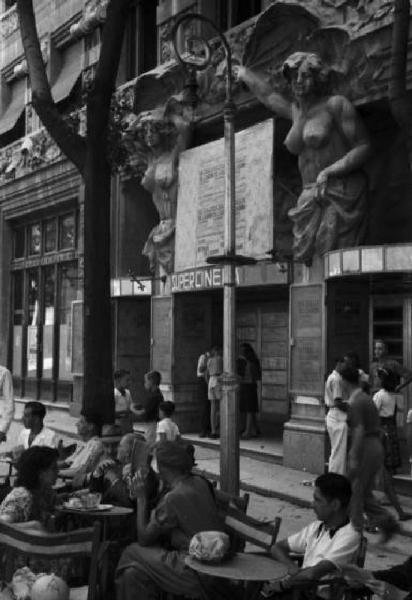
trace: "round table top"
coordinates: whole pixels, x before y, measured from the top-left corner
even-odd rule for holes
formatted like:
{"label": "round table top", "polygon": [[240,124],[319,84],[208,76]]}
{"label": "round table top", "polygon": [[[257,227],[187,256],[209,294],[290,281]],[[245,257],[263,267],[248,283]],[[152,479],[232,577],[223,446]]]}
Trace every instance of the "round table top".
{"label": "round table top", "polygon": [[212,564],[199,561],[191,557],[186,557],[185,562],[188,567],[198,572],[212,576],[243,581],[271,581],[284,578],[288,572],[287,567],[283,564],[267,556],[249,553],[237,553],[232,557],[220,564]]}
{"label": "round table top", "polygon": [[117,506],[110,506],[112,507],[104,510],[92,509],[79,509],[67,507],[62,506],[58,508],[59,511],[68,514],[73,514],[85,516],[100,517],[115,517],[128,516],[134,512],[132,508]]}

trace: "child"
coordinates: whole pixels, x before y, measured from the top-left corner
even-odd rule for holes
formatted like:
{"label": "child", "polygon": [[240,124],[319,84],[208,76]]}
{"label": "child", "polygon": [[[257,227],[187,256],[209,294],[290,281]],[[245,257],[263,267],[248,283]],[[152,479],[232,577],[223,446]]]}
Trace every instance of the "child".
{"label": "child", "polygon": [[132,416],[133,406],[131,394],[129,389],[130,383],[130,372],[124,369],[117,369],[114,374],[114,382],[115,422],[120,428],[122,435],[133,431],[133,421]]}
{"label": "child", "polygon": [[138,419],[147,423],[148,427],[146,431],[146,441],[150,443],[155,443],[157,421],[159,420],[159,407],[162,402],[164,402],[164,398],[159,388],[161,381],[161,374],[157,371],[150,371],[144,375],[144,386],[147,393],[143,408],[135,408],[133,411]]}
{"label": "child", "polygon": [[156,436],[156,442],[166,441],[175,441],[180,438],[180,434],[179,429],[177,425],[171,418],[175,410],[175,406],[173,402],[165,401],[160,404],[159,409],[160,416],[160,420],[157,425]]}

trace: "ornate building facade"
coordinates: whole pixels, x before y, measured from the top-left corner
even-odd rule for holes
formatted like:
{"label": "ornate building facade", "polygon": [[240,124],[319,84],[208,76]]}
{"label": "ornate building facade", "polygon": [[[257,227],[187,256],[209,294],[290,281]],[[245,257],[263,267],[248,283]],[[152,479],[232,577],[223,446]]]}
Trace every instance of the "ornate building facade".
{"label": "ornate building facade", "polygon": [[[183,430],[197,431],[199,414],[196,396],[196,364],[199,353],[223,342],[223,269],[209,265],[206,258],[222,252],[224,170],[222,148],[226,61],[218,41],[205,29],[183,29],[176,40],[182,52],[190,40],[209,39],[210,59],[190,90],[186,71],[175,61],[171,36],[176,18],[191,11],[205,15],[227,34],[236,71],[233,87],[236,107],[237,249],[255,260],[255,264],[237,268],[237,340],[251,343],[262,362],[261,417],[269,432],[283,430],[285,464],[320,472],[324,463],[325,431],[322,401],[324,380],[338,354],[356,350],[365,371],[369,369],[374,338],[385,338],[391,356],[412,367],[412,217],[410,161],[403,136],[392,116],[388,100],[392,16],[391,3],[378,0],[351,2],[316,0],[288,3],[266,0],[150,0],[139,2],[130,18],[119,74],[115,106],[117,123],[123,132],[121,165],[113,179],[112,213],[113,364],[132,370],[136,398],[144,371],[150,367],[161,371],[164,394],[178,404],[177,415]],[[82,298],[82,187],[79,177],[44,131],[30,105],[30,89],[13,3],[8,3],[2,15],[2,83],[0,129],[1,235],[0,293],[5,308],[0,315],[1,359],[12,368],[19,395],[78,407],[82,365],[78,316]],[[36,4],[42,47],[54,97],[75,127],[84,128],[81,99],[97,60],[106,2],[67,0],[45,0]],[[405,389],[397,418],[402,431],[412,402],[412,391]],[[298,115],[292,105],[306,108]]]}

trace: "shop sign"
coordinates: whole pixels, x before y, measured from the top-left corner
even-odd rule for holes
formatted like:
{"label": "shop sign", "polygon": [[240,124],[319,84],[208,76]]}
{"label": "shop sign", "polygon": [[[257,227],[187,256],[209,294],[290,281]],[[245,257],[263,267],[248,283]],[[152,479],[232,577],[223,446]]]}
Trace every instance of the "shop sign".
{"label": "shop sign", "polygon": [[[203,289],[208,289],[219,288],[223,286],[223,267],[211,267],[209,268],[201,268],[173,274],[171,277],[172,287],[172,292],[193,291]],[[239,284],[239,272],[237,268],[236,272],[237,284]]]}

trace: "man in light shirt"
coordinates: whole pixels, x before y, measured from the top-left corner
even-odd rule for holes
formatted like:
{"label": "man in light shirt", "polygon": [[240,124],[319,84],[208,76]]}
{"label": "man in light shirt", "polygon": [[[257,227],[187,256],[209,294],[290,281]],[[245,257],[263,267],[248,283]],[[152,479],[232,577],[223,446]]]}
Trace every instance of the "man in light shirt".
{"label": "man in light shirt", "polygon": [[346,473],[347,450],[347,434],[348,430],[347,423],[347,412],[343,410],[344,406],[342,402],[344,394],[342,378],[339,371],[345,364],[343,358],[337,358],[335,368],[328,377],[325,386],[325,393],[324,398],[325,404],[328,410],[326,417],[326,426],[330,440],[331,451],[329,459],[328,468],[329,472],[334,472],[343,475]]}
{"label": "man in light shirt", "polygon": [[24,428],[20,433],[17,442],[17,447],[21,447],[25,450],[32,446],[47,446],[57,448],[58,442],[55,432],[44,426],[44,420],[46,413],[46,408],[41,402],[31,401],[26,404],[24,409],[23,420]]}
{"label": "man in light shirt", "polygon": [[3,399],[2,413],[0,419],[0,442],[5,442],[7,439],[7,432],[13,419],[15,410],[14,403],[14,397],[12,376],[10,371],[5,367],[0,365],[0,388]]}
{"label": "man in light shirt", "polygon": [[[361,537],[350,523],[348,513],[351,496],[351,487],[347,477],[334,473],[327,473],[318,477],[315,482],[313,501],[313,507],[317,520],[311,523],[300,531],[273,545],[271,549],[271,554],[274,559],[280,561],[288,567],[289,575],[283,581],[265,584],[263,597],[271,597],[271,592],[284,594],[286,598],[293,588],[305,586],[310,587],[321,579],[338,571],[345,565],[353,561],[358,551]],[[329,591],[326,586],[319,586],[315,598],[329,598]],[[303,567],[299,568],[291,557],[291,553],[303,555]]]}

